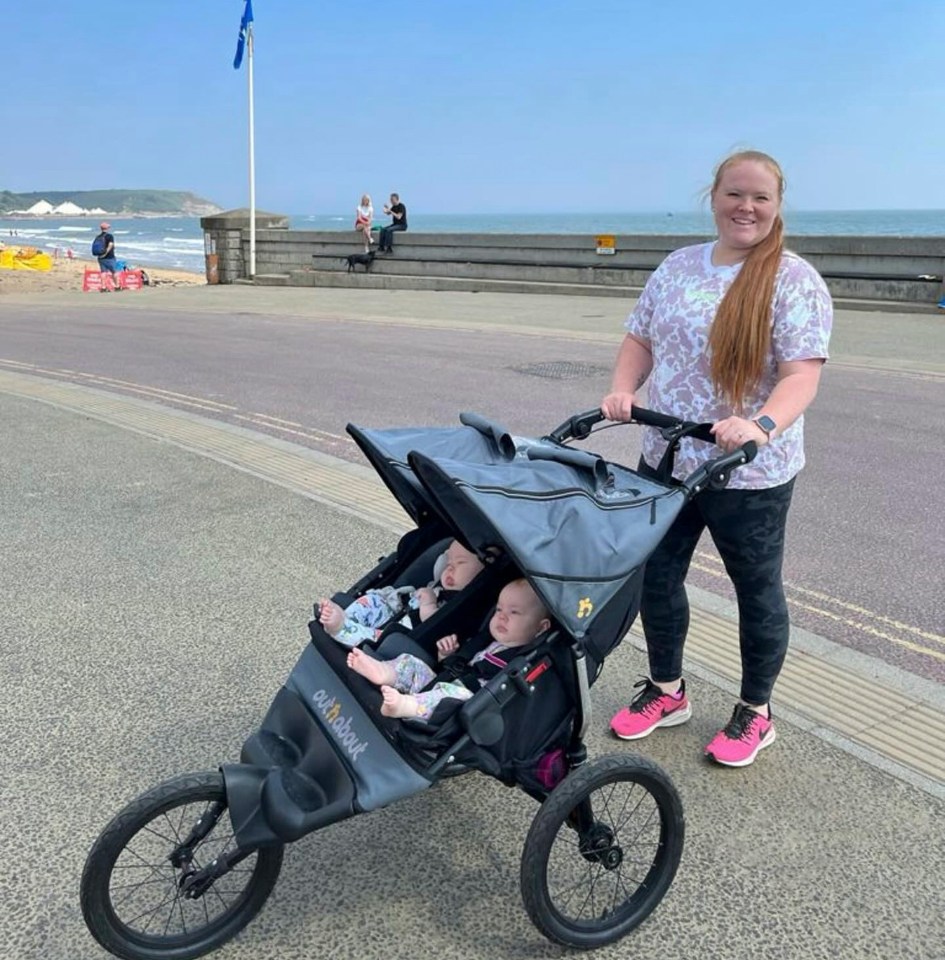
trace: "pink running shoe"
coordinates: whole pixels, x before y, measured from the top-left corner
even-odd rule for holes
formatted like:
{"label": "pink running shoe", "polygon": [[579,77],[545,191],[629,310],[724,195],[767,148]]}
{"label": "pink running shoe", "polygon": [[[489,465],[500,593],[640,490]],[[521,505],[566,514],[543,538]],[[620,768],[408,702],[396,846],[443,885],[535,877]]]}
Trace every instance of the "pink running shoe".
{"label": "pink running shoe", "polygon": [[717,734],[705,749],[706,756],[725,766],[740,767],[750,765],[755,759],[759,751],[771,745],[777,739],[772,717],[766,718],[744,704],[738,704],[735,708],[732,717],[726,727]]}
{"label": "pink running shoe", "polygon": [[685,680],[681,681],[680,690],[675,694],[666,694],[646,677],[633,686],[643,688],[632,701],[629,706],[621,710],[612,718],[610,726],[616,737],[626,740],[640,739],[647,736],[657,728],[679,725],[689,720],[691,716],[691,708],[685,693]]}

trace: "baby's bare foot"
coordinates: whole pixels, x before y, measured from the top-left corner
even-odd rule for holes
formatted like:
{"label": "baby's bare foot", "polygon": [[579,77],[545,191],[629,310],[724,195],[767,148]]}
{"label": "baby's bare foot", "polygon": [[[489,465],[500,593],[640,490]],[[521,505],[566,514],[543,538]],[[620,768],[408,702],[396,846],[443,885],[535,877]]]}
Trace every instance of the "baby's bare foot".
{"label": "baby's bare foot", "polygon": [[328,599],[322,599],[319,604],[319,621],[324,629],[334,637],[340,630],[345,620],[344,610],[336,603]]}
{"label": "baby's bare foot", "polygon": [[347,661],[348,667],[378,686],[393,684],[397,678],[393,665],[388,661],[379,661],[370,656],[360,649],[355,648],[348,654]]}
{"label": "baby's bare foot", "polygon": [[419,703],[413,696],[401,693],[391,686],[384,684],[381,688],[383,701],[380,711],[382,715],[394,718],[413,718],[421,715]]}

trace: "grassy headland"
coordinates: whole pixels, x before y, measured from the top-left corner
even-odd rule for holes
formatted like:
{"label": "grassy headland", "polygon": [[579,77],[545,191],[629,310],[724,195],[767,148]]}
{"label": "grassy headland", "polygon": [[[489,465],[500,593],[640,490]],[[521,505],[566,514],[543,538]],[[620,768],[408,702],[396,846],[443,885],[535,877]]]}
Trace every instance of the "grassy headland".
{"label": "grassy headland", "polygon": [[21,193],[0,190],[0,215],[8,215],[15,211],[25,211],[39,201],[44,200],[55,206],[69,201],[87,210],[99,208],[116,217],[143,214],[170,216],[202,216],[220,212],[221,208],[210,201],[185,191],[112,189],[108,190],[45,191]]}

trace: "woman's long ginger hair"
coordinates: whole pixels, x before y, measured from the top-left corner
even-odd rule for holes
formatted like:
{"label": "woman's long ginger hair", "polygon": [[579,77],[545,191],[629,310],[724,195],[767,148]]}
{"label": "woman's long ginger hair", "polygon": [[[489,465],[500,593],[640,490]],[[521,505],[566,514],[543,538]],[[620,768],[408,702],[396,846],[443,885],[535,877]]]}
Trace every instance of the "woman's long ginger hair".
{"label": "woman's long ginger hair", "polygon": [[[784,224],[779,212],[767,236],[749,252],[737,276],[719,304],[708,338],[711,377],[719,393],[740,414],[743,410],[745,397],[760,382],[770,347],[772,303],[776,278],[783,249]],[[778,204],[783,198],[785,179],[779,164],[767,154],[758,151],[746,150],[729,155],[717,168],[710,194],[714,198],[725,170],[734,163],[752,161],[765,164],[778,180]]]}

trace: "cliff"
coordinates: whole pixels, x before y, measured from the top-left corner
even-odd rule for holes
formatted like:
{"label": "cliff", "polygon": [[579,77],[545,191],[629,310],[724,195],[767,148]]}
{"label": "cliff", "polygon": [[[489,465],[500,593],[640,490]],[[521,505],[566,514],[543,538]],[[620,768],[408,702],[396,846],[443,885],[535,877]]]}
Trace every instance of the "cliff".
{"label": "cliff", "polygon": [[130,216],[139,214],[197,216],[209,215],[222,211],[219,206],[190,192],[163,190],[146,190],[114,189],[110,190],[43,191],[24,193],[16,193],[0,190],[0,215],[26,211],[39,201],[46,201],[53,206],[69,202],[87,210],[100,209],[113,216]]}

